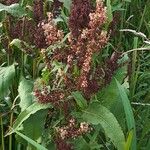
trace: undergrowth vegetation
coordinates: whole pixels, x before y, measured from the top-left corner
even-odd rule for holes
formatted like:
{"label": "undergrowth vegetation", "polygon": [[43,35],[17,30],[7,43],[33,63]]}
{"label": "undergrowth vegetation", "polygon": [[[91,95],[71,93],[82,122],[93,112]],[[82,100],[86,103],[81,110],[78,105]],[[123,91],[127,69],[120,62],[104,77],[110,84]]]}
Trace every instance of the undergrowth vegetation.
{"label": "undergrowth vegetation", "polygon": [[0,0],[0,150],[101,150],[150,150],[150,47],[150,0],[44,0]]}

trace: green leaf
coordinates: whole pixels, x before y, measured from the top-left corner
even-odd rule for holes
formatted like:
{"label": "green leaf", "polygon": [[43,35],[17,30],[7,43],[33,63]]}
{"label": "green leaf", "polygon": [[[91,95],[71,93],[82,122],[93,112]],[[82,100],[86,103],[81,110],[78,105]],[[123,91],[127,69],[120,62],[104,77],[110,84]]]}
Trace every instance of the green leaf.
{"label": "green leaf", "polygon": [[23,124],[23,133],[27,136],[36,141],[41,137],[43,132],[44,128],[45,121],[48,110],[47,109],[45,110],[41,110],[30,116]]}
{"label": "green leaf", "polygon": [[20,102],[19,105],[21,109],[21,111],[23,111],[32,104],[33,100],[33,94],[32,96],[33,86],[33,82],[30,81],[23,78],[22,78],[21,82],[20,82],[18,90],[20,98]]}
{"label": "green leaf", "polygon": [[19,132],[15,130],[12,131],[14,132],[24,139],[35,147],[38,149],[36,150],[49,150],[47,149],[33,140],[30,138]]}
{"label": "green leaf", "polygon": [[[23,130],[20,130],[21,133],[30,138],[39,143],[42,141],[40,140],[44,131],[45,120],[47,115],[48,109],[45,110],[41,110],[32,115],[26,120],[23,123],[23,128],[20,128]],[[27,146],[28,143],[22,138],[20,136],[16,135],[15,136],[17,141],[22,144]],[[31,147],[33,147],[32,144]]]}
{"label": "green leaf", "polygon": [[99,92],[97,94],[97,99],[101,101],[103,103],[101,104],[108,108],[111,108],[112,105],[115,104],[116,101],[117,103],[119,95],[117,85],[115,79],[115,78],[120,82],[122,82],[126,75],[127,71],[127,66],[125,66],[123,67],[118,69],[114,75],[114,77],[112,79],[111,83],[104,88]]}
{"label": "green leaf", "polygon": [[12,82],[15,75],[15,69],[14,65],[10,65],[12,66],[4,67],[0,67],[0,98],[4,98],[2,97],[6,96],[7,93]]}
{"label": "green leaf", "polygon": [[113,17],[112,12],[111,1],[109,0],[107,0],[106,4],[107,6],[107,13],[108,21],[108,25],[111,21],[112,23]]}
{"label": "green leaf", "polygon": [[73,140],[74,150],[90,150],[90,146],[85,140],[83,137],[78,137],[80,138],[77,138]]}
{"label": "green leaf", "polygon": [[[36,113],[37,111],[49,108],[53,107],[49,104],[44,104],[46,105],[35,102],[22,112],[20,113],[18,117],[15,121],[13,127],[14,130],[17,130],[20,126],[20,124],[21,126],[23,122],[28,119],[31,115]],[[13,130],[10,130],[7,135],[9,135],[13,133]]]}
{"label": "green leaf", "polygon": [[26,15],[26,13],[24,9],[18,4],[16,3],[17,4],[13,4],[9,6],[4,5],[0,3],[0,12],[3,11],[5,11],[15,17],[22,17]]}
{"label": "green leaf", "polygon": [[77,91],[76,92],[72,92],[72,95],[76,102],[79,107],[83,109],[87,107],[87,102],[82,95],[81,92]]}
{"label": "green leaf", "polygon": [[133,136],[133,131],[132,129],[129,133],[128,138],[127,136],[126,146],[126,150],[130,150],[131,145]]}
{"label": "green leaf", "polygon": [[[26,53],[27,48],[29,51],[32,51],[32,46],[31,45],[27,45],[29,44],[21,40],[17,39],[13,39],[10,43],[9,45],[13,48],[13,47],[17,47],[17,48],[25,53]],[[29,54],[32,55],[34,54]]]}
{"label": "green leaf", "polygon": [[122,130],[118,122],[113,114],[105,107],[99,104],[101,103],[98,102],[94,102],[90,104],[87,110],[83,111],[83,113],[82,118],[89,123],[96,125],[100,124],[104,130],[106,135],[107,136],[108,136],[118,150],[124,150],[125,146],[125,138]]}
{"label": "green leaf", "polygon": [[142,133],[142,138],[144,138],[144,136],[150,132],[150,118],[149,120],[148,116],[144,122]]}
{"label": "green leaf", "polygon": [[13,45],[20,49],[21,49],[21,40],[17,39],[13,39],[10,43],[10,46],[14,46]]}
{"label": "green leaf", "polygon": [[132,148],[134,150],[136,150],[136,130],[134,116],[133,114],[131,105],[125,90],[123,86],[116,80],[117,85],[119,94],[120,94],[121,100],[124,107],[124,109],[126,117],[127,125],[128,127],[128,131],[131,131],[133,128],[133,133]]}
{"label": "green leaf", "polygon": [[72,1],[70,0],[60,0],[58,1],[63,2],[64,7],[68,9],[70,12],[70,9]]}

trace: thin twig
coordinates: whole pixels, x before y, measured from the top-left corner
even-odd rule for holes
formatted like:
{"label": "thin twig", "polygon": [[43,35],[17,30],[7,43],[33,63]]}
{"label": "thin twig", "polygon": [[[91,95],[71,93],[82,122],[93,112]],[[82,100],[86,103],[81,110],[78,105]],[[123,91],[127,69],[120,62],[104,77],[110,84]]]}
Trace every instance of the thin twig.
{"label": "thin twig", "polygon": [[122,55],[124,55],[130,53],[134,51],[144,51],[142,50],[146,51],[144,50],[150,51],[150,48],[134,48],[136,49],[132,49],[123,53]]}
{"label": "thin twig", "polygon": [[135,105],[146,106],[150,106],[150,104],[148,103],[143,103],[133,102],[130,104]]}

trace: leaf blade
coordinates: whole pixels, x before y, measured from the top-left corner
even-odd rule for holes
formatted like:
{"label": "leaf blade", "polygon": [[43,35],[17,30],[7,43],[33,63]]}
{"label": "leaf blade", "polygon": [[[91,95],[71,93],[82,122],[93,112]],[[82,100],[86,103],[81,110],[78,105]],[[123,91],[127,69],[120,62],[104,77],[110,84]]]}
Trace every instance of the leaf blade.
{"label": "leaf blade", "polygon": [[49,150],[47,149],[33,140],[23,134],[18,131],[14,130],[14,132],[24,139],[35,147],[39,150]]}
{"label": "leaf blade", "polygon": [[16,120],[15,121],[13,126],[13,130],[11,130],[8,132],[6,136],[12,134],[14,129],[15,130],[17,130],[22,123],[26,120],[33,114],[40,110],[47,109],[47,108],[51,108],[52,107],[49,103],[49,106],[47,103],[47,105],[36,103],[34,103],[22,112],[20,114]]}
{"label": "leaf blade", "polygon": [[7,95],[5,94],[7,93],[10,86],[12,82],[15,75],[15,66],[13,65],[6,67],[0,67],[0,98],[2,98]]}
{"label": "leaf blade", "polygon": [[27,15],[25,11],[20,5],[16,3],[9,6],[4,5],[0,3],[0,12],[5,11],[15,17],[22,17],[26,15]]}
{"label": "leaf blade", "polygon": [[77,91],[76,92],[72,92],[72,95],[76,102],[78,106],[82,109],[86,108],[87,106],[87,102],[82,95],[81,92]]}
{"label": "leaf blade", "polygon": [[125,138],[122,130],[118,122],[113,114],[105,107],[99,104],[101,103],[97,102],[94,102],[89,105],[88,109],[83,111],[85,113],[81,117],[89,123],[91,123],[95,125],[101,124],[106,134],[111,140],[113,143],[118,149],[119,150],[123,150],[125,147]]}
{"label": "leaf blade", "polygon": [[19,105],[21,109],[21,111],[23,111],[29,106],[32,104],[33,98],[32,92],[33,90],[33,83],[31,81],[27,80],[24,78],[23,77],[20,83],[18,88],[18,92],[20,97],[20,101]]}
{"label": "leaf blade", "polygon": [[119,93],[120,94],[121,100],[123,104],[126,117],[126,118],[128,129],[130,132],[133,128],[133,134],[132,145],[132,149],[135,150],[136,150],[136,130],[134,116],[132,110],[132,106],[131,108],[130,102],[127,95],[125,90],[121,84],[116,80],[117,85]]}

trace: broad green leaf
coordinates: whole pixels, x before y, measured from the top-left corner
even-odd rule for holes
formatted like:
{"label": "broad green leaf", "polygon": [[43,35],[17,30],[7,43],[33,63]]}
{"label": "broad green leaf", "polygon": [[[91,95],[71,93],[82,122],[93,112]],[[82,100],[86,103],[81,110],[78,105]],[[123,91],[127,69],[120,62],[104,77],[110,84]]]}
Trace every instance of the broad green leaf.
{"label": "broad green leaf", "polygon": [[49,150],[47,149],[33,140],[30,138],[19,132],[15,130],[12,131],[14,132],[24,139],[29,143],[32,145],[38,149],[36,150]]}
{"label": "broad green leaf", "polygon": [[90,150],[90,146],[85,140],[83,137],[78,137],[80,138],[77,138],[73,140],[74,150]]}
{"label": "broad green leaf", "polygon": [[133,135],[132,146],[132,150],[136,150],[136,130],[134,117],[131,105],[125,90],[123,86],[116,80],[117,85],[118,89],[118,92],[120,95],[122,103],[123,104],[126,117],[127,127],[128,125],[128,131],[131,131],[133,128]]}
{"label": "broad green leaf", "polygon": [[115,77],[119,82],[122,82],[126,75],[127,71],[127,66],[125,66],[123,67],[118,69],[114,75],[114,77],[113,77],[111,82],[109,83],[111,84],[109,84],[100,91],[97,94],[97,99],[102,102],[102,103],[105,107],[110,108],[114,103],[118,101],[119,94],[118,91],[117,85],[115,81]]}
{"label": "broad green leaf", "polygon": [[117,69],[112,78],[112,81],[108,84],[101,90],[96,94],[96,98],[101,104],[109,109],[114,115],[117,119],[120,125],[124,130],[125,128],[125,115],[124,111],[123,106],[120,100],[120,96],[118,92],[118,88],[116,83],[115,78],[121,83],[122,83],[126,76],[127,72],[127,65],[123,65],[128,59],[126,55],[125,56],[121,58],[123,59],[118,60],[118,64],[123,66],[118,69]]}
{"label": "broad green leaf", "polygon": [[[43,131],[44,131],[45,120],[47,115],[48,109],[44,110],[41,110],[32,115],[26,120],[24,121],[23,126],[23,130],[20,131],[21,133],[34,140],[35,141],[40,142],[39,139],[41,139]],[[22,144],[26,143],[18,137],[18,140],[24,143]]]}
{"label": "broad green leaf", "polygon": [[23,111],[32,104],[33,100],[33,94],[32,96],[33,86],[33,82],[30,81],[23,78],[22,78],[21,82],[20,82],[18,90],[20,98],[20,102],[19,105],[21,109],[21,111]]}
{"label": "broad green leaf", "polygon": [[[23,130],[20,130],[21,133],[34,140],[34,141],[41,142],[38,140],[42,138],[41,137],[43,133],[44,129],[45,121],[47,114],[48,110],[47,109],[45,110],[41,110],[32,115],[26,120],[23,123],[23,128],[20,128]],[[27,146],[27,142],[24,139],[17,135],[15,135],[17,141],[22,144]]]}
{"label": "broad green leaf", "polygon": [[87,110],[84,110],[83,113],[82,117],[85,121],[94,125],[96,125],[100,124],[104,130],[107,137],[109,137],[112,142],[118,150],[124,150],[125,146],[125,138],[122,130],[118,122],[115,117],[107,108],[103,106],[98,102],[94,102],[90,104]]}
{"label": "broad green leaf", "polygon": [[86,108],[87,106],[87,102],[82,95],[81,92],[77,91],[76,92],[72,92],[72,95],[76,102],[78,106],[82,109]]}
{"label": "broad green leaf", "polygon": [[2,97],[6,96],[7,93],[12,82],[15,75],[15,66],[13,65],[6,67],[0,67],[0,98],[4,98]]}
{"label": "broad green leaf", "polygon": [[24,9],[18,4],[16,3],[9,6],[4,5],[0,3],[0,12],[3,11],[5,11],[15,17],[22,17],[26,15],[26,13]]}
{"label": "broad green leaf", "polygon": [[[20,124],[21,126],[23,122],[28,119],[31,115],[36,113],[37,111],[49,108],[53,107],[49,104],[44,104],[46,105],[35,102],[22,112],[20,113],[18,117],[15,121],[13,127],[14,130],[17,130],[20,126]],[[13,132],[11,129],[7,135],[14,133]]]}

